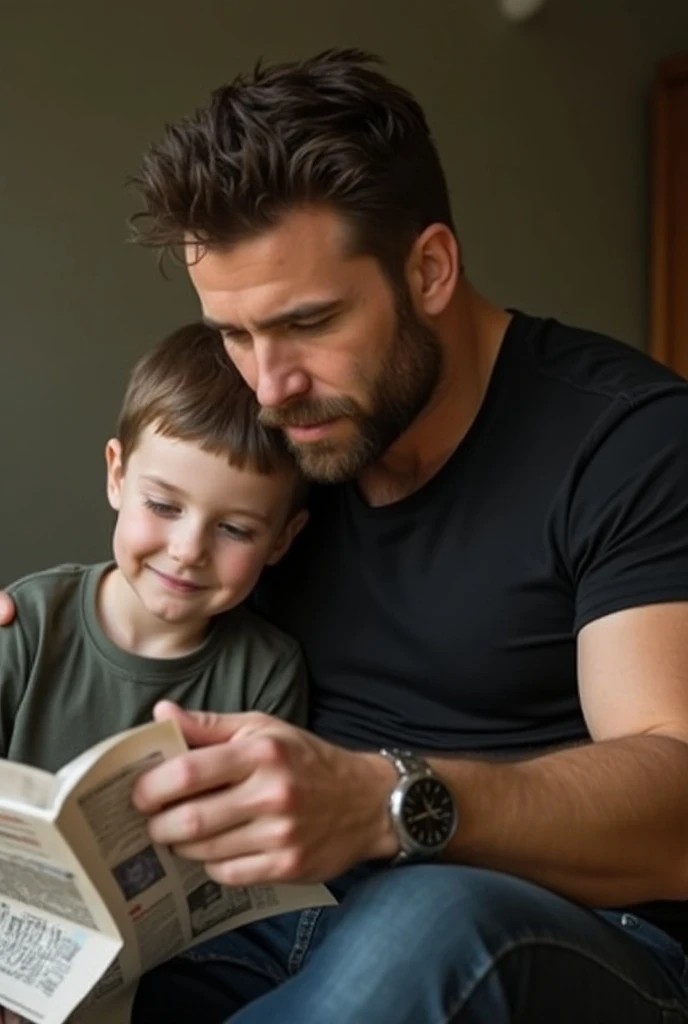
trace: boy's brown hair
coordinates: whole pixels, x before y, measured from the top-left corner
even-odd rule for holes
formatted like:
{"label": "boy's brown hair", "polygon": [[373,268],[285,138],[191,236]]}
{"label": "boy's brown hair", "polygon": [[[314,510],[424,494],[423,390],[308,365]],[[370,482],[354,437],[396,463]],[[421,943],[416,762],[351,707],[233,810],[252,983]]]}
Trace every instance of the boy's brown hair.
{"label": "boy's brown hair", "polygon": [[228,358],[219,333],[201,323],[191,323],[176,330],[156,345],[139,360],[131,373],[117,424],[117,435],[121,445],[123,466],[137,446],[143,430],[150,426],[163,436],[194,443],[206,452],[227,457],[229,464],[241,469],[247,466],[264,475],[287,471],[294,474],[295,490],[292,512],[301,507],[305,499],[306,485],[280,431],[264,427],[258,420],[259,405],[253,393]]}

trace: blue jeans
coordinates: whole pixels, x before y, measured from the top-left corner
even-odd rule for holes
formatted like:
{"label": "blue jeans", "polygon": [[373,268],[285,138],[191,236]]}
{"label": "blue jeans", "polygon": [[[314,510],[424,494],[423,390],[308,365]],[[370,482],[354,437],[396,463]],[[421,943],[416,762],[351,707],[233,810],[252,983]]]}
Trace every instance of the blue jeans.
{"label": "blue jeans", "polygon": [[233,1024],[527,1024],[688,1024],[688,969],[681,946],[660,929],[630,914],[587,910],[533,884],[504,874],[464,866],[416,865],[351,876],[331,886],[339,898],[348,890],[340,906],[287,914],[223,935],[154,970],[140,983],[132,1024],[162,1020],[167,1024],[221,1024],[231,1018]]}

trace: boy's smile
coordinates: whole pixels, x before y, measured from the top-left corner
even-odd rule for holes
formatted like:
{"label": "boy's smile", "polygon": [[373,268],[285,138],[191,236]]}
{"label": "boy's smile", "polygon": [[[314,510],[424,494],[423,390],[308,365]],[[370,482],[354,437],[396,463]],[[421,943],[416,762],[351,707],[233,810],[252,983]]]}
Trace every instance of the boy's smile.
{"label": "boy's smile", "polygon": [[165,436],[152,427],[145,427],[126,464],[122,465],[121,448],[116,439],[108,443],[108,498],[118,513],[113,544],[117,569],[106,578],[101,589],[101,613],[111,638],[129,650],[160,657],[175,656],[202,642],[210,618],[237,605],[248,596],[265,565],[280,558],[300,524],[287,521],[294,492],[294,475],[288,471],[263,474],[247,465],[240,469],[230,464],[227,457],[203,450],[198,444]]}

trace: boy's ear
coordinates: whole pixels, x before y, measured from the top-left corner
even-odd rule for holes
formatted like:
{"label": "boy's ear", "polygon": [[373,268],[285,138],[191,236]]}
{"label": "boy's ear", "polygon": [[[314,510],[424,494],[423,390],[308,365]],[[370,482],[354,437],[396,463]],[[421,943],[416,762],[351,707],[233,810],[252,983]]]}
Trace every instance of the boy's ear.
{"label": "boy's ear", "polygon": [[271,565],[275,564],[285,555],[295,538],[305,525],[310,515],[306,509],[302,509],[289,520],[275,543],[270,555],[266,560],[266,564]]}
{"label": "boy's ear", "polygon": [[121,495],[121,489],[123,476],[122,453],[120,441],[116,437],[107,441],[105,449],[105,455],[107,470],[107,497],[112,508],[116,511],[120,509]]}

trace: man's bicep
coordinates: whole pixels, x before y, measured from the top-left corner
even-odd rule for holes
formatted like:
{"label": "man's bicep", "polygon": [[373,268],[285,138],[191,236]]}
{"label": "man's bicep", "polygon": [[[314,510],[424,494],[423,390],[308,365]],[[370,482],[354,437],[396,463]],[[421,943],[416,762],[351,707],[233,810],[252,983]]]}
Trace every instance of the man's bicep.
{"label": "man's bicep", "polygon": [[677,388],[642,404],[620,403],[627,413],[610,416],[589,444],[586,458],[572,477],[572,489],[564,492],[563,558],[575,591],[574,631],[578,634],[587,624],[618,611],[665,602],[688,601],[688,387]]}
{"label": "man's bicep", "polygon": [[638,734],[655,733],[688,740],[688,600],[644,605],[615,612],[590,622],[581,629],[578,638],[578,674],[581,703],[590,734],[594,740],[614,739]]}

